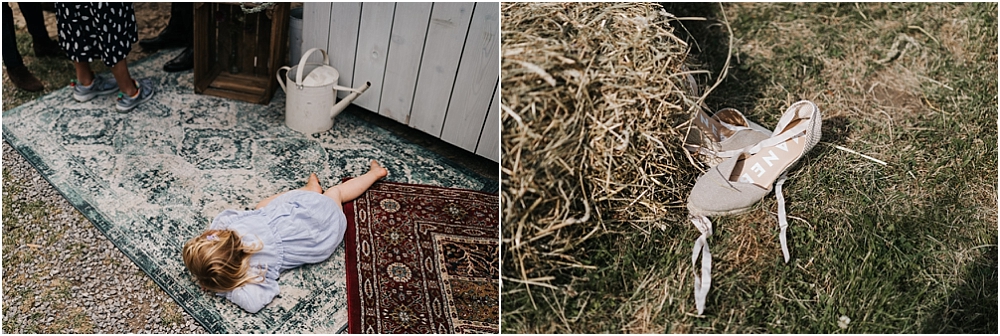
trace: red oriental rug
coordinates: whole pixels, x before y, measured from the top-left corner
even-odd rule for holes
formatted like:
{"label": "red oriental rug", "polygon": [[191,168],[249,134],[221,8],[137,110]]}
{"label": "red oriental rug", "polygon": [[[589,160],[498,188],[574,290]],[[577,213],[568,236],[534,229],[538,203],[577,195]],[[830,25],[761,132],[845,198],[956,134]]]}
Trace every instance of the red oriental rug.
{"label": "red oriental rug", "polygon": [[378,182],[359,198],[344,205],[349,225],[345,236],[348,299],[349,333],[363,333],[499,333],[499,196],[475,191],[407,184]]}

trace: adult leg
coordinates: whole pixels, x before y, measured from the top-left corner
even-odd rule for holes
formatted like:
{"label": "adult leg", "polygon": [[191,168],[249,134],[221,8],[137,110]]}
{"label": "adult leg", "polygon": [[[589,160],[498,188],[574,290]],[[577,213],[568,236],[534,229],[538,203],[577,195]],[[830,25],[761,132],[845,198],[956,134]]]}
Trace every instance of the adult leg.
{"label": "adult leg", "polygon": [[181,47],[193,43],[193,7],[192,3],[176,2],[171,4],[171,14],[167,26],[155,37],[141,40],[139,43],[143,49],[151,51],[176,47]]}
{"label": "adult leg", "polygon": [[34,92],[43,90],[44,88],[41,82],[27,69],[17,48],[15,27],[13,21],[13,13],[8,3],[4,1],[2,11],[3,30],[2,41],[2,61],[7,70],[7,76],[15,86],[21,89]]}
{"label": "adult leg", "polygon": [[96,97],[104,95],[113,94],[119,90],[118,84],[110,80],[106,77],[99,77],[95,76],[90,66],[89,62],[74,61],[74,65],[77,77],[76,83],[72,84],[73,92],[73,98],[80,102],[88,101]]}
{"label": "adult leg", "polygon": [[32,37],[33,49],[36,57],[61,56],[62,51],[58,44],[50,38],[47,31],[43,14],[43,7],[41,3],[18,2],[18,6],[25,20],[27,28]]}
{"label": "adult leg", "polygon": [[135,97],[138,92],[138,88],[128,69],[126,59],[132,44],[137,40],[137,31],[133,8],[131,4],[116,3],[108,4],[102,9],[95,11],[96,21],[99,25],[107,26],[109,31],[116,31],[120,34],[116,36],[100,36],[100,42],[102,55],[105,65],[109,66],[121,92],[125,93],[129,97]]}
{"label": "adult leg", "polygon": [[2,41],[2,60],[5,66],[9,68],[16,67],[24,67],[23,60],[17,48],[16,37],[16,28],[14,24],[13,13],[11,8],[8,2],[4,2],[3,5],[2,21],[3,26]]}
{"label": "adult leg", "polygon": [[[135,96],[138,92],[138,88],[130,74],[125,60],[123,59],[116,63],[111,67],[111,71],[118,85],[120,91],[131,97]],[[80,75],[78,70],[78,76]]]}
{"label": "adult leg", "polygon": [[367,190],[373,184],[378,180],[388,175],[388,171],[383,167],[379,165],[377,161],[372,160],[370,164],[370,170],[362,176],[352,179],[335,186],[328,189],[324,194],[336,201],[338,205],[354,200]]}
{"label": "adult leg", "polygon": [[[319,193],[323,193],[318,178],[314,172],[308,177],[307,185],[301,188],[297,189],[298,190],[310,191]],[[263,200],[257,204],[255,208],[258,209],[262,208],[269,204],[273,200],[288,192],[284,192],[271,196]]]}
{"label": "adult leg", "polygon": [[78,62],[74,61],[74,66],[76,73],[77,79],[77,83],[84,86],[89,86],[93,83],[94,79],[94,75],[90,66],[89,62]]}
{"label": "adult leg", "polygon": [[[78,33],[83,31],[82,25],[78,19],[85,11],[89,13],[88,9],[77,3],[70,4],[70,3],[61,2],[56,4],[57,10],[57,27],[61,42],[61,47],[74,63],[77,84],[85,86],[90,86],[94,80],[94,75],[89,63],[93,58],[93,50],[96,45],[89,39],[87,34]],[[83,50],[85,46],[88,50]]]}
{"label": "adult leg", "polygon": [[194,14],[193,9],[193,3],[189,2],[175,2],[171,4],[171,14],[170,21],[168,25],[173,27],[176,33],[189,45],[193,45],[193,18]]}
{"label": "adult leg", "polygon": [[25,20],[28,32],[31,34],[34,40],[42,38],[48,39],[48,33],[45,24],[41,3],[18,2],[18,6]]}
{"label": "adult leg", "polygon": [[194,64],[193,41],[193,8],[192,3],[172,3],[170,23],[168,24],[168,28],[172,27],[175,35],[183,37],[186,41],[185,48],[180,54],[164,64],[163,70],[167,72],[174,72],[185,71],[193,69]]}

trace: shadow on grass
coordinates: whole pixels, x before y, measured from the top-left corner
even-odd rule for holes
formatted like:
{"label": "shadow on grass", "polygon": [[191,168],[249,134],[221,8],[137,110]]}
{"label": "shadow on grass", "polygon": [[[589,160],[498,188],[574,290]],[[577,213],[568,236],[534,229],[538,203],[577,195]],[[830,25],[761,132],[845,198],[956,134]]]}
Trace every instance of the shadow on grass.
{"label": "shadow on grass", "polygon": [[998,258],[997,240],[994,236],[991,242],[994,246],[983,249],[981,256],[964,269],[965,277],[962,285],[953,292],[941,307],[928,317],[923,333],[956,333],[997,334],[998,330],[997,314],[998,284]]}
{"label": "shadow on grass", "polygon": [[[716,110],[727,107],[736,108],[752,119],[749,112],[757,108],[772,108],[768,106],[758,106],[758,100],[764,98],[762,90],[768,84],[764,81],[771,77],[757,72],[760,68],[752,65],[759,61],[738,50],[735,44],[730,57],[729,31],[724,27],[720,4],[716,3],[660,3],[667,12],[679,17],[695,17],[708,19],[703,21],[695,20],[672,21],[676,34],[691,45],[691,62],[696,64],[695,68],[711,71],[710,78],[703,76],[699,80],[700,87],[705,90],[712,86],[722,73],[728,56],[731,58],[727,75],[715,90],[705,99],[710,109]],[[850,127],[848,117],[824,118],[822,128],[822,141],[830,143],[842,143],[850,134]],[[821,61],[806,55],[795,55],[790,58],[797,66],[792,78],[801,81],[806,78],[819,77],[823,66]],[[821,156],[832,148],[825,146],[818,146],[807,154],[807,159]],[[756,116],[766,115],[767,120],[778,120],[783,110],[755,112]],[[773,125],[762,124],[763,120],[753,120],[768,128]],[[735,18],[729,17],[730,25]],[[768,63],[773,60],[761,60]]]}
{"label": "shadow on grass", "polygon": [[[707,18],[704,20],[688,20],[672,21],[677,36],[691,45],[691,49],[689,62],[694,64],[694,69],[711,71],[708,77],[704,75],[696,76],[702,92],[714,85],[724,68],[729,51],[729,33],[724,24],[720,4],[716,3],[660,3],[667,12],[679,17]],[[753,109],[761,93],[762,81],[764,77],[748,66],[749,57],[744,53],[733,50],[727,76],[720,84],[706,99],[707,106],[714,111],[726,107],[735,108],[745,113]]]}

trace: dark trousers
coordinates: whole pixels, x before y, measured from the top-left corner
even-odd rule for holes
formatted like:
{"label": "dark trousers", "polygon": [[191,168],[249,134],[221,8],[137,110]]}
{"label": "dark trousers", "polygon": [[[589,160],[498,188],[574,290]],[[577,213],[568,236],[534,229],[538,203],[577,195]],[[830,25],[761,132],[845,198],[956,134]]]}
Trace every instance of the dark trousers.
{"label": "dark trousers", "polygon": [[189,2],[173,2],[171,5],[171,13],[167,27],[165,28],[165,32],[168,30],[173,33],[187,38],[189,46],[193,46],[193,14],[193,3]]}
{"label": "dark trousers", "polygon": [[[2,40],[3,45],[2,60],[5,66],[12,67],[18,67],[23,66],[23,60],[17,49],[16,35],[13,14],[12,10],[8,2],[3,2],[3,19],[2,17],[3,31]],[[49,39],[42,12],[42,7],[40,3],[21,3],[17,4],[24,18],[29,32],[35,41],[42,38]]]}

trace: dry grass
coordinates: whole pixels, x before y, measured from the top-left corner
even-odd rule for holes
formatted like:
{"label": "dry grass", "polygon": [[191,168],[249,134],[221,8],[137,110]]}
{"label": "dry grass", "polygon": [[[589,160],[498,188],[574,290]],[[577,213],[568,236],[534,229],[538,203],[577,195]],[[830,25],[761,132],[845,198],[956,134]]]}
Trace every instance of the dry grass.
{"label": "dry grass", "polygon": [[[577,270],[592,270],[596,267],[578,259],[578,249],[585,241],[616,231],[662,232],[666,223],[675,223],[684,215],[683,204],[687,191],[679,187],[696,172],[676,140],[683,131],[674,127],[685,120],[696,97],[688,96],[685,77],[686,43],[676,37],[668,23],[673,18],[655,4],[504,4],[502,34],[503,184],[505,290],[525,291],[534,308],[538,303],[532,293],[544,289],[556,289],[551,283],[566,283],[566,276]],[[651,311],[634,312],[640,320],[649,318]],[[557,291],[573,297],[571,286]],[[567,326],[573,318],[559,316]],[[551,304],[561,306],[559,299]]]}

